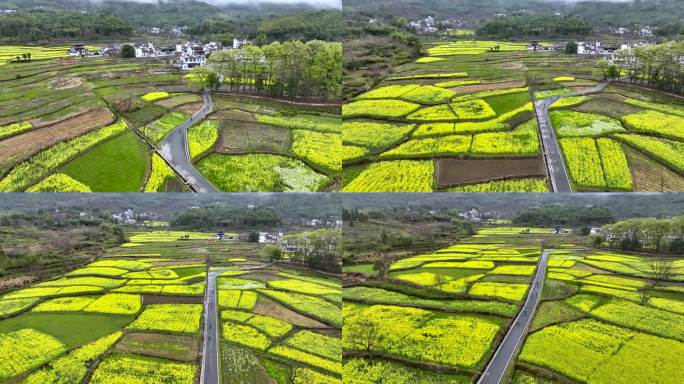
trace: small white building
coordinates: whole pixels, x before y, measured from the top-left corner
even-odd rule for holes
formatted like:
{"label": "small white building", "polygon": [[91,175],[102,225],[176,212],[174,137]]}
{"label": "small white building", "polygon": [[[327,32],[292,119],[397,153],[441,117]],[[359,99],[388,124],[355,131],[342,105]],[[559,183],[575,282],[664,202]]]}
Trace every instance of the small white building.
{"label": "small white building", "polygon": [[284,233],[280,232],[278,233],[260,232],[259,235],[258,243],[263,244],[277,244],[281,242],[284,235]]}
{"label": "small white building", "polygon": [[240,39],[234,38],[233,43],[233,49],[238,49],[247,44],[249,42],[245,39]]}

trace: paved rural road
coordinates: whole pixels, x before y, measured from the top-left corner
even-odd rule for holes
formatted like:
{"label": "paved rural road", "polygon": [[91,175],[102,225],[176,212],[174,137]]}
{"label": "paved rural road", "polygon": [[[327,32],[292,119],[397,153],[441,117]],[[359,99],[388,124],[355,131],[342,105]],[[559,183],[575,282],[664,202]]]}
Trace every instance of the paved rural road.
{"label": "paved rural road", "polygon": [[559,143],[549,117],[549,109],[552,104],[562,98],[585,95],[600,92],[607,86],[609,82],[603,82],[594,87],[577,92],[554,97],[548,99],[540,100],[535,102],[535,107],[542,138],[543,149],[546,160],[553,191],[557,193],[568,193],[572,192],[572,188],[567,169]]}
{"label": "paved rural road", "polygon": [[256,266],[244,267],[209,271],[207,279],[207,284],[204,301],[205,315],[204,344],[202,362],[200,384],[219,384],[220,370],[220,359],[219,336],[218,332],[219,328],[219,314],[217,302],[217,288],[216,281],[218,276],[224,272],[231,270],[255,270],[264,268],[273,264],[271,263],[267,263]]}
{"label": "paved rural road", "polygon": [[512,362],[517,350],[525,335],[534,316],[535,311],[539,303],[547,267],[549,251],[543,251],[539,261],[537,271],[534,277],[530,291],[521,310],[481,376],[477,382],[479,384],[500,384],[507,369]]}
{"label": "paved rural road", "polygon": [[198,171],[194,167],[190,159],[187,140],[187,130],[192,126],[206,117],[213,109],[213,102],[209,91],[205,91],[203,95],[204,104],[201,110],[197,112],[189,119],[179,126],[166,137],[161,146],[161,154],[189,183],[195,191],[202,193],[219,192],[217,188],[210,182]]}
{"label": "paved rural road", "polygon": [[201,377],[201,384],[219,384],[219,379],[220,365],[219,358],[218,325],[218,319],[216,281],[217,277],[226,270],[209,271],[205,296],[205,319],[204,342]]}

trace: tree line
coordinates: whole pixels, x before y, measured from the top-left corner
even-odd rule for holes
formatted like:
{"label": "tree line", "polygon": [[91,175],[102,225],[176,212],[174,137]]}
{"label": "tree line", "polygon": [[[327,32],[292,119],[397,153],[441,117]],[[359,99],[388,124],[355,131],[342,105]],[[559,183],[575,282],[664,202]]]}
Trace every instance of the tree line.
{"label": "tree line", "polygon": [[211,17],[189,26],[186,32],[191,35],[206,41],[220,41],[226,44],[231,44],[234,38],[244,38],[254,41],[259,45],[266,44],[275,41],[300,40],[305,41],[315,40],[336,41],[343,35],[341,14],[340,10],[316,10],[314,11],[302,11],[281,15],[264,15],[241,17],[228,17],[221,15]]}
{"label": "tree line", "polygon": [[584,226],[603,225],[615,222],[613,215],[609,209],[604,207],[557,206],[552,206],[536,207],[525,210],[517,214],[512,221],[514,225],[545,227],[550,227],[558,225],[576,227]]}
{"label": "tree line", "polygon": [[117,16],[95,13],[83,14],[79,12],[66,11],[28,10],[0,16],[0,39],[7,43],[33,43],[50,40],[78,39],[85,40],[116,36],[129,36],[134,30],[129,23]]}
{"label": "tree line", "polygon": [[213,230],[219,228],[251,228],[265,226],[270,227],[280,225],[281,221],[280,217],[270,208],[263,207],[249,208],[240,208],[215,206],[187,210],[182,212],[171,222],[171,226],[177,228],[200,230]]}
{"label": "tree line", "polygon": [[659,253],[684,254],[684,215],[665,219],[647,218],[641,218],[629,219],[621,221],[608,225],[602,227],[600,234],[593,235],[590,239],[591,243],[596,246],[606,246],[631,251],[649,251]]}
{"label": "tree line", "polygon": [[340,97],[342,84],[341,77],[342,47],[340,43],[315,40],[304,43],[298,40],[283,42],[275,42],[261,46],[251,45],[238,49],[214,53],[209,58],[209,66],[197,68],[192,72],[207,86],[214,89],[240,93],[259,93],[271,96],[295,98],[302,97],[336,100]]}
{"label": "tree line", "polygon": [[263,252],[269,257],[271,261],[282,261],[286,259],[291,264],[307,267],[328,272],[341,273],[341,262],[339,249],[338,245],[341,239],[342,231],[338,229],[320,229],[322,230],[308,231],[284,236],[282,246],[272,245],[265,246]]}
{"label": "tree line", "polygon": [[[624,80],[633,84],[650,86],[663,91],[680,94],[684,94],[684,41],[673,41],[662,44],[651,45],[618,51],[616,55],[617,59],[614,66],[604,61],[600,63],[605,77],[617,80]],[[615,70],[616,65],[621,70]]]}
{"label": "tree line", "polygon": [[524,14],[504,17],[498,17],[490,20],[483,25],[478,29],[477,34],[481,36],[489,36],[499,38],[530,37],[552,37],[575,36],[585,36],[592,32],[592,27],[584,18],[575,15],[555,16],[544,14]]}

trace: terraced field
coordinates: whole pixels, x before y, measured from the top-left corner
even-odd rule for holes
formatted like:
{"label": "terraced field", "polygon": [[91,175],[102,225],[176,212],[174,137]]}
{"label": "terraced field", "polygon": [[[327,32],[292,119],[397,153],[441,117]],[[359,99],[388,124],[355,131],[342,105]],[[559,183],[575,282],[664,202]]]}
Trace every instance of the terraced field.
{"label": "terraced field", "polygon": [[657,284],[651,279],[650,260],[643,256],[588,250],[577,248],[554,251],[551,257],[541,304],[518,359],[516,371],[512,383],[548,382],[607,383],[625,383],[644,382],[677,383],[684,379],[680,366],[684,351],[684,296],[681,285],[684,280],[683,259],[676,259],[670,281]]}
{"label": "terraced field", "polygon": [[187,247],[195,247],[213,237],[209,234],[161,231],[130,234],[131,242],[110,251],[104,257],[63,275],[3,294],[0,301],[0,343],[4,358],[0,366],[0,378],[3,382],[22,383],[81,383],[87,376],[90,383],[126,382],[131,383],[195,383],[199,373],[199,352],[206,267],[202,258],[187,252],[181,258],[173,253],[180,237],[190,235]]}
{"label": "terraced field", "polygon": [[221,368],[222,382],[260,383],[265,382],[290,383],[342,383],[342,356],[340,343],[342,319],[341,282],[336,279],[289,271],[271,267],[254,271],[228,271],[217,279],[218,304],[220,308]]}
{"label": "terraced field", "polygon": [[[420,254],[394,261],[390,266],[386,277],[357,280],[343,290],[345,324],[343,336],[345,382],[364,383],[390,378],[392,383],[473,383],[487,364],[520,308],[525,298],[541,252],[538,240],[552,234],[550,230],[506,227],[480,230],[478,234],[460,243],[426,254]],[[365,270],[358,266],[356,271],[346,268],[346,272],[357,272],[373,276],[375,272]]]}
{"label": "terraced field", "polygon": [[[393,73],[376,88],[357,96],[343,107],[343,135],[345,180],[343,190],[349,192],[394,191],[480,191],[485,192],[548,191],[531,95],[523,72],[516,64],[508,68],[511,52],[526,50],[526,46],[496,42],[461,42],[429,46],[428,56],[411,63],[394,68]],[[488,52],[497,44],[505,54]],[[513,159],[519,163],[514,167],[506,168],[505,164]]]}
{"label": "terraced field", "polygon": [[195,126],[189,130],[189,144],[193,160],[198,170],[223,192],[311,192],[335,190],[340,185],[341,160],[340,119],[335,107],[298,105],[273,100],[242,98],[218,95],[214,96],[215,110],[206,121]]}
{"label": "terraced field", "polygon": [[163,161],[155,161],[153,147],[171,130],[201,106],[201,97],[195,94],[196,89],[166,63],[152,60],[134,61],[111,58],[59,58],[34,56],[35,61],[0,65],[0,84],[3,89],[0,102],[0,192],[34,191],[127,192],[185,191],[183,184],[170,167]]}
{"label": "terraced field", "polygon": [[[412,63],[399,66],[376,87],[351,99],[343,106],[344,191],[353,192],[541,192],[548,191],[546,165],[541,155],[538,129],[531,101],[572,94],[595,86],[604,79],[595,58],[544,52],[528,52],[525,44],[473,41],[458,41],[453,43],[435,43],[427,47],[427,56]],[[682,123],[684,104],[681,99],[623,84],[615,84],[594,95],[565,97],[551,105],[551,117],[574,189],[578,191],[679,191],[684,181],[682,167]],[[500,52],[489,50],[498,45]]]}
{"label": "terraced field", "polygon": [[341,383],[341,283],[336,279],[280,267],[243,271],[238,269],[263,266],[258,244],[217,241],[211,233],[159,230],[128,233],[129,242],[108,251],[103,257],[63,275],[3,294],[0,298],[0,348],[4,357],[0,363],[0,381],[11,383],[180,383],[195,383],[199,380],[202,361],[200,357],[204,326],[204,303],[208,261],[228,271],[217,279],[221,342],[220,355],[207,358],[220,359],[224,383],[239,377],[243,382],[314,383]]}
{"label": "terraced field", "polygon": [[684,103],[680,100],[661,94],[619,84],[607,86],[603,92],[586,97],[562,100],[553,105],[557,110],[551,112],[552,123],[560,141],[573,186],[576,191],[620,191],[665,192],[681,191],[681,186],[684,181],[684,159],[681,154],[684,147]]}

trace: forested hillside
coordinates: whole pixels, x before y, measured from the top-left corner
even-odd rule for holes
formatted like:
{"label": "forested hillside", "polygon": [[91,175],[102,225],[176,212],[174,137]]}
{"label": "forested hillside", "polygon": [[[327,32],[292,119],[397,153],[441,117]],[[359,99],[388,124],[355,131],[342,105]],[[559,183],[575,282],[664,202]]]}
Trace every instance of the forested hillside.
{"label": "forested hillside", "polygon": [[66,11],[32,10],[28,11],[22,11],[0,17],[0,41],[15,43],[29,43],[41,40],[66,39],[77,39],[90,40],[104,37],[121,36],[127,36],[131,34],[133,29],[129,23],[117,16],[95,13],[88,14],[86,18],[80,12]]}
{"label": "forested hillside", "polygon": [[430,15],[446,18],[458,18],[472,22],[473,26],[478,26],[498,13],[505,13],[509,15],[520,12],[535,13],[552,13],[557,11],[566,14],[572,14],[580,16],[588,20],[593,26],[620,26],[638,24],[665,26],[679,23],[684,17],[684,9],[681,0],[636,0],[628,2],[584,1],[578,3],[549,0],[482,0],[478,1],[464,0],[377,0],[372,2],[365,0],[345,0],[344,11],[348,13],[360,13],[380,15],[391,15],[417,18]]}
{"label": "forested hillside", "polygon": [[306,41],[315,40],[339,40],[342,33],[341,14],[339,10],[323,9],[314,9],[304,4],[275,5],[266,3],[258,6],[242,5],[228,5],[218,7],[196,0],[171,0],[155,3],[110,0],[99,2],[80,0],[57,1],[53,0],[0,0],[0,9],[20,10],[12,14],[0,14],[0,36],[8,43],[21,43],[43,41],[76,39],[89,40],[105,37],[127,36],[136,31],[144,31],[150,27],[168,28],[175,27],[186,28],[185,32],[194,37],[207,41],[211,40],[232,43],[234,38],[245,38],[262,43],[295,39]]}

